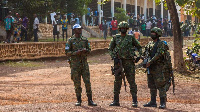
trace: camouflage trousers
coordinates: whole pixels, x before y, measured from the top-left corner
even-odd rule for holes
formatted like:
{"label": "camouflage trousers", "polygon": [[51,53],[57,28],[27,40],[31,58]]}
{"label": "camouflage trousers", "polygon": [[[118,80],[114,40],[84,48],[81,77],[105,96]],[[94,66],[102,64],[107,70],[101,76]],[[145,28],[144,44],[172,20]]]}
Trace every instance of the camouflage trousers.
{"label": "camouflage trousers", "polygon": [[165,82],[166,84],[165,79],[163,72],[162,71],[163,65],[151,65],[150,68],[150,73],[148,76],[147,74],[148,86],[150,89],[151,96],[157,96],[157,88],[159,91],[159,96],[162,97],[166,97],[166,95]]}
{"label": "camouflage trousers", "polygon": [[72,61],[70,65],[71,67],[71,79],[73,80],[75,88],[75,91],[76,95],[81,95],[82,91],[81,84],[81,75],[83,79],[83,81],[85,84],[86,91],[87,95],[91,95],[92,93],[91,89],[90,76],[89,67],[87,61],[88,60],[82,60],[74,62]]}
{"label": "camouflage trousers", "polygon": [[[131,94],[134,96],[137,96],[137,86],[135,82],[135,65],[133,61],[134,60],[122,59],[122,63],[124,70],[125,76],[129,84]],[[121,87],[122,83],[122,77],[121,75],[119,76],[115,76],[114,87],[114,94],[120,94]],[[114,67],[116,70],[119,66],[120,65],[114,65]]]}
{"label": "camouflage trousers", "polygon": [[169,71],[163,73],[165,77],[166,82],[165,85],[166,93],[168,91],[171,85],[171,80],[170,82],[171,75]]}

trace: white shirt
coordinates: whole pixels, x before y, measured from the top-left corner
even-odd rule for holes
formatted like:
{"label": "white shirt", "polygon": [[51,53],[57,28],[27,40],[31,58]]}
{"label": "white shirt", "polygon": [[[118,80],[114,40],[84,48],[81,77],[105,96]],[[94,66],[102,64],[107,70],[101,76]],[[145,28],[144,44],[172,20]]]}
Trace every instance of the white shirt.
{"label": "white shirt", "polygon": [[103,10],[101,10],[101,17],[103,17]]}
{"label": "white shirt", "polygon": [[54,20],[55,20],[54,16],[57,14],[54,12],[52,13],[50,13],[52,23],[52,25]]}
{"label": "white shirt", "polygon": [[152,23],[150,22],[148,22],[146,26],[146,29],[151,29],[151,27]]}
{"label": "white shirt", "polygon": [[38,27],[37,26],[39,23],[39,19],[37,17],[34,19],[33,28],[33,29],[37,29]]}

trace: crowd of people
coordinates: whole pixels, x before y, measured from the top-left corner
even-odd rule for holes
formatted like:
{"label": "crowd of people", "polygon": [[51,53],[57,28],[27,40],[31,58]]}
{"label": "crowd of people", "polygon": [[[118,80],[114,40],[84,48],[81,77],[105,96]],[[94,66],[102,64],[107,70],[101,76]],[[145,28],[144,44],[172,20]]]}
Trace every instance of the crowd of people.
{"label": "crowd of people", "polygon": [[[19,16],[21,15],[19,13],[16,13],[15,16],[12,16],[12,13],[13,12],[9,11],[7,16],[6,16],[4,20],[5,24],[5,29],[7,34],[6,39],[6,41],[4,42],[9,43],[13,43],[18,42],[24,40],[22,41],[27,41],[27,34],[28,26],[29,18],[28,20],[27,16]],[[38,23],[33,23],[36,24]],[[13,38],[12,36],[13,34]]]}
{"label": "crowd of people", "polygon": [[[153,27],[157,27],[161,29],[163,32],[162,37],[173,36],[172,29],[172,22],[166,18],[158,18],[155,16],[145,19],[144,14],[135,16],[134,14],[128,13],[127,14],[130,18],[127,20],[129,24],[129,28],[130,28],[129,34],[135,35],[135,36],[139,41],[141,35],[149,37],[150,35],[150,31]],[[22,16],[18,13],[16,13],[13,17],[11,12],[10,10],[4,21],[5,23],[5,27],[7,34],[5,43],[13,43],[23,41],[27,41],[27,33],[29,25],[29,20],[26,16],[22,15]],[[59,35],[61,34],[63,38],[63,42],[65,39],[67,42],[68,32],[68,25],[71,25],[71,30],[75,24],[79,24],[80,25],[82,24],[81,17],[76,15],[72,13],[68,13],[64,15],[58,14],[55,12],[51,13],[50,12],[52,27],[53,25],[53,37],[55,42],[57,36],[57,41],[59,41]],[[85,20],[86,26],[99,26],[100,31],[100,35],[104,37],[105,41],[106,40],[108,33],[108,28],[110,31],[110,36],[116,35],[118,32],[118,22],[117,20],[114,16],[111,21],[105,21],[110,19],[106,19],[103,15],[103,11],[100,13],[89,8],[87,8],[88,12],[85,17]],[[185,23],[181,22],[180,23],[183,37],[184,36],[188,36],[193,35],[196,30],[197,26],[197,23],[186,20]],[[34,21],[33,25],[34,37],[34,41],[38,43],[38,33],[37,35],[38,30],[39,20],[36,14],[34,14]],[[99,18],[98,20],[99,14],[101,14],[102,20],[101,24],[98,24]],[[62,31],[59,31],[59,27],[56,25],[62,25]],[[74,35],[74,31],[72,29],[72,35]]]}

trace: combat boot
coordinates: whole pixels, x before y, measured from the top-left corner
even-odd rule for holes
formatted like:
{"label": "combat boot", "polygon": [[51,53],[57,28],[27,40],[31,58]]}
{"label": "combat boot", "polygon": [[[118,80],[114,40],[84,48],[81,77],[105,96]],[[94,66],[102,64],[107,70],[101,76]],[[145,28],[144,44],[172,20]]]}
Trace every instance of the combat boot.
{"label": "combat boot", "polygon": [[132,107],[137,107],[138,105],[136,104],[138,104],[137,100],[137,96],[132,96],[133,102],[132,103]]}
{"label": "combat boot", "polygon": [[165,109],[166,107],[166,100],[165,102],[166,98],[164,97],[160,97],[160,104],[159,108],[161,109]]}
{"label": "combat boot", "polygon": [[119,94],[115,94],[114,97],[114,101],[108,106],[120,106],[119,99]]}
{"label": "combat boot", "polygon": [[88,106],[97,106],[97,104],[93,102],[92,97],[92,95],[90,93],[88,96],[87,94],[88,100]]}
{"label": "combat boot", "polygon": [[151,101],[146,104],[142,105],[145,107],[157,107],[156,98],[156,96],[151,96]]}
{"label": "combat boot", "polygon": [[81,99],[81,95],[76,95],[77,99],[77,103],[76,101],[75,106],[81,106],[82,100]]}

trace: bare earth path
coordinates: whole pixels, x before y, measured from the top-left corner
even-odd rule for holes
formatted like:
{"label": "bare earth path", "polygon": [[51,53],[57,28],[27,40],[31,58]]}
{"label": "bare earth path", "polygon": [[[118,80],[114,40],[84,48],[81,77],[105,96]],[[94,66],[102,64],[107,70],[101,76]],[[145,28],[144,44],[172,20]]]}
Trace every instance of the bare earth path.
{"label": "bare earth path", "polygon": [[[149,90],[147,86],[146,74],[144,73],[144,69],[138,68],[136,72],[136,82],[138,86],[138,94],[139,108],[131,108],[131,95],[128,87],[128,92],[125,92],[123,85],[122,87],[120,97],[120,107],[109,107],[108,105],[112,102],[113,98],[113,86],[114,76],[111,75],[110,67],[112,63],[108,54],[100,54],[102,55],[92,56],[88,59],[90,67],[91,79],[94,101],[99,105],[96,107],[91,107],[87,105],[87,97],[86,97],[84,84],[82,83],[83,90],[82,94],[83,98],[82,106],[78,107],[75,107],[74,104],[76,100],[73,83],[70,78],[70,70],[69,66],[65,60],[63,59],[47,61],[40,61],[30,62],[32,65],[37,64],[37,66],[33,67],[24,67],[8,66],[8,64],[0,64],[0,111],[4,112],[13,111],[13,112],[20,111],[29,111],[33,112],[38,111],[58,112],[65,111],[87,111],[92,112],[96,111],[101,112],[123,112],[131,111],[140,112],[179,112],[200,112],[200,82],[199,78],[195,78],[185,77],[181,75],[175,74],[176,87],[175,96],[172,92],[172,87],[168,92],[168,96],[167,109],[163,110],[156,108],[144,108],[142,105],[150,100]],[[157,101],[159,105],[159,97],[157,97]],[[198,77],[200,74],[197,73]]]}

